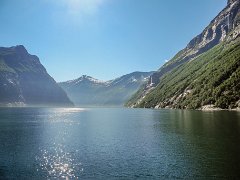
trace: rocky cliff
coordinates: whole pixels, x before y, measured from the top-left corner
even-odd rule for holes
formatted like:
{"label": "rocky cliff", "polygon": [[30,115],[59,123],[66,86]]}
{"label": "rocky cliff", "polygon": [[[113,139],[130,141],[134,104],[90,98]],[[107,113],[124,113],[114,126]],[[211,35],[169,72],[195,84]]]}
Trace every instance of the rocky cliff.
{"label": "rocky cliff", "polygon": [[[229,0],[227,5],[210,23],[203,31],[203,32],[191,40],[185,48],[178,53],[168,62],[163,66],[155,73],[151,77],[145,87],[138,91],[129,102],[127,106],[133,106],[131,107],[137,106],[143,102],[146,97],[153,92],[155,88],[161,84],[161,80],[170,73],[174,71],[187,63],[192,61],[210,50],[217,45],[223,43],[228,44],[233,41],[237,43],[236,39],[238,39],[240,32],[240,0]],[[159,98],[157,97],[151,97],[154,98]]]}
{"label": "rocky cliff", "polygon": [[66,106],[73,105],[69,99],[64,91],[60,88],[52,77],[48,74],[46,70],[40,62],[38,57],[34,55],[30,55],[27,51],[23,45],[8,48],[2,47],[0,49],[0,106],[21,106],[25,105],[38,106]]}

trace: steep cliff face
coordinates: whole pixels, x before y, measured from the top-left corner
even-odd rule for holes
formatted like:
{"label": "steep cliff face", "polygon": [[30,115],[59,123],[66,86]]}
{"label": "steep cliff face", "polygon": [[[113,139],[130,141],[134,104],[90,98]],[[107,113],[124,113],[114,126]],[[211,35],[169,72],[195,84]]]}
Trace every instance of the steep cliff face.
{"label": "steep cliff face", "polygon": [[57,84],[52,77],[49,76],[46,70],[39,61],[38,57],[34,55],[30,55],[24,47],[25,46],[14,46],[16,47],[5,48],[1,47],[0,50],[0,105],[6,106],[7,105],[34,105],[49,106],[47,105],[56,106],[64,106],[73,105],[69,99],[66,94]]}
{"label": "steep cliff face", "polygon": [[240,14],[240,1],[238,0],[230,0],[225,8],[220,12],[203,31],[203,32],[191,40],[188,45],[175,56],[172,60],[167,63],[162,67],[161,67],[157,73],[153,75],[154,83],[157,84],[159,83],[159,77],[160,77],[167,72],[180,65],[188,61],[205,52],[221,42],[224,41],[228,34],[234,29],[236,30],[236,34],[231,38],[230,36],[229,39],[230,40],[234,38],[239,34]]}
{"label": "steep cliff face", "polygon": [[157,108],[170,108],[193,109],[207,109],[212,108],[231,109],[240,108],[240,42],[240,37],[239,37],[229,42],[225,41],[206,52],[200,55],[189,62],[184,64],[170,72],[161,78],[161,80],[157,87],[152,90],[136,107]]}
{"label": "steep cliff face", "polygon": [[220,43],[225,41],[229,42],[235,40],[239,36],[240,32],[240,0],[229,0],[227,5],[211,22],[203,31],[203,32],[191,40],[185,48],[178,53],[168,62],[164,65],[155,73],[151,77],[147,84],[132,98],[128,104],[130,106],[136,106],[152,91],[158,86],[163,76],[184,64],[190,61],[209,50]]}

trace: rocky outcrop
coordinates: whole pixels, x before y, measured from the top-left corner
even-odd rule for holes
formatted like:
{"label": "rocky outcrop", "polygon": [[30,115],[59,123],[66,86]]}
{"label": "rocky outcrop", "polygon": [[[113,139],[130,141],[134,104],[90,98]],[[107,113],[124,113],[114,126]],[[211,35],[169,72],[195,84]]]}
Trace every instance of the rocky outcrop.
{"label": "rocky outcrop", "polygon": [[69,99],[64,91],[60,88],[52,77],[48,74],[46,70],[40,62],[38,57],[34,55],[30,55],[27,51],[23,45],[8,48],[2,47],[0,49],[0,106],[20,106],[24,105],[39,106],[69,106],[74,105]]}

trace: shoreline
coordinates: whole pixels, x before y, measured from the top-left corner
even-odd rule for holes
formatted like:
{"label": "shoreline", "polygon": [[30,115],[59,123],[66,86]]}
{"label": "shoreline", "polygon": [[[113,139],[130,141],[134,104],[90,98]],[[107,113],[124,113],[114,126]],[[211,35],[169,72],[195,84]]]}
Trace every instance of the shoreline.
{"label": "shoreline", "polygon": [[240,107],[239,107],[232,109],[224,109],[216,107],[215,107],[212,105],[207,105],[197,109],[187,109],[173,108],[169,107],[161,108],[156,107],[152,108],[142,108],[136,107],[118,106],[80,106],[54,106],[48,105],[50,106],[38,105],[28,105],[26,104],[22,105],[11,104],[11,106],[7,105],[0,104],[0,108],[119,108],[136,109],[145,109],[168,110],[188,110],[201,111],[205,112],[212,111],[233,111],[240,112]]}

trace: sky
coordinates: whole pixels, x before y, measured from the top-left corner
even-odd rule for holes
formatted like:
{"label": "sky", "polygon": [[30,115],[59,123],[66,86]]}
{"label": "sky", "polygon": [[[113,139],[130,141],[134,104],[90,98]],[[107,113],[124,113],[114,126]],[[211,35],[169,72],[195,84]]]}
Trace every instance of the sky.
{"label": "sky", "polygon": [[116,0],[0,0],[0,46],[7,47],[23,44],[30,53],[38,56],[50,75],[58,82],[74,79],[84,75],[89,75],[95,78],[103,80],[109,80],[134,71],[151,71],[159,69],[163,64],[174,56],[179,50],[183,49],[192,38],[199,34],[222,9],[226,6],[228,0]]}

